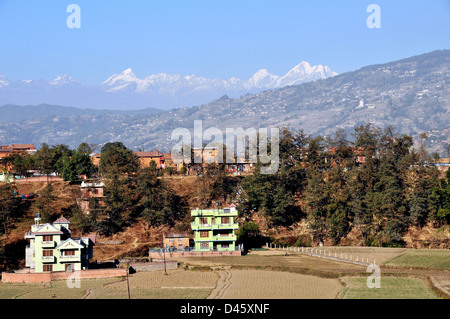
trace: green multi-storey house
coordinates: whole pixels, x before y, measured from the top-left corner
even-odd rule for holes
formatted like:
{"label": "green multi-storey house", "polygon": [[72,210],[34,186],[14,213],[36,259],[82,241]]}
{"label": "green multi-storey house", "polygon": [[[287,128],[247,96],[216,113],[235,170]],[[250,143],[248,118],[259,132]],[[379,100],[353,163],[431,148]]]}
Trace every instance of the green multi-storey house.
{"label": "green multi-storey house", "polygon": [[92,258],[93,251],[93,247],[95,240],[91,237],[71,238],[70,221],[63,217],[59,218],[52,224],[48,223],[42,224],[38,214],[35,219],[35,224],[31,226],[31,231],[25,234],[25,238],[30,240],[30,245],[26,247],[26,267],[37,273],[43,272],[62,271],[71,271],[87,269],[89,264],[89,259]]}
{"label": "green multi-storey house", "polygon": [[209,209],[203,210],[197,209],[191,211],[191,216],[194,217],[194,222],[191,223],[191,228],[194,233],[195,251],[231,251],[236,250],[236,237],[235,230],[238,229],[238,224],[236,221],[238,214],[235,206],[231,205],[230,207],[219,209]]}

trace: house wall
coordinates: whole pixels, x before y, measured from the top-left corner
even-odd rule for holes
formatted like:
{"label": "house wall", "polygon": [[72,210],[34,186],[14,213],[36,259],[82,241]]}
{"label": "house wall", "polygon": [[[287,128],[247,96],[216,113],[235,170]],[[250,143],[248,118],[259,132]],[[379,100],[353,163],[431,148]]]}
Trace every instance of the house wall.
{"label": "house wall", "polygon": [[124,263],[124,267],[130,266],[137,271],[155,271],[167,269],[168,270],[173,270],[178,268],[178,262],[175,260],[158,261],[160,260],[156,261],[148,262],[136,262]]}
{"label": "house wall", "polygon": [[140,165],[143,168],[148,167],[150,166],[150,162],[153,161],[156,163],[156,167],[158,168],[162,167],[161,166],[162,161],[160,156],[156,157],[139,157]]}
{"label": "house wall", "polygon": [[175,238],[170,237],[168,238],[164,238],[163,242],[165,247],[173,247],[177,248],[181,247],[179,246],[181,243],[182,247],[181,245],[182,248],[187,247],[189,247],[189,238],[183,237],[177,237],[179,238],[173,237]]}
{"label": "house wall", "polygon": [[2,273],[2,282],[7,283],[44,283],[53,281],[58,280],[65,280],[72,276],[79,276],[80,279],[107,278],[114,277],[123,277],[127,275],[127,269],[101,269],[83,270],[76,272],[70,272],[28,273]]}
{"label": "house wall", "polygon": [[[166,252],[165,257],[166,258],[171,258],[192,257],[197,257],[218,256],[241,256],[241,252],[236,250],[232,251],[228,251],[199,251],[177,252]],[[150,258],[163,258],[163,253],[157,252],[150,252],[149,255]]]}

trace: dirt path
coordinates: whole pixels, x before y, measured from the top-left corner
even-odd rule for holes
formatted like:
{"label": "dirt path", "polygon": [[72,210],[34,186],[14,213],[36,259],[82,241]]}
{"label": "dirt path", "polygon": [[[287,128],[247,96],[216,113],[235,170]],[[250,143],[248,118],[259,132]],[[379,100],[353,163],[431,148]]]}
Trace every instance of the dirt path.
{"label": "dirt path", "polygon": [[82,299],[87,299],[91,292],[93,288],[88,288],[90,289],[87,289],[81,298]]}
{"label": "dirt path", "polygon": [[220,299],[223,295],[224,293],[231,283],[231,279],[232,275],[229,267],[219,270],[215,270],[219,277],[217,283],[216,287],[214,288],[210,294],[206,299]]}

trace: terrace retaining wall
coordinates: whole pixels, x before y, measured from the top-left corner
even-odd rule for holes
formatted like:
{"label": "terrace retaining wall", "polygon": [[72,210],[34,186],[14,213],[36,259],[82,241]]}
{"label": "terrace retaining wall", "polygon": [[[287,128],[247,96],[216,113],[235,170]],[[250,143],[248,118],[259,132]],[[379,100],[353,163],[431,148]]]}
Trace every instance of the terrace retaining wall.
{"label": "terrace retaining wall", "polygon": [[70,272],[55,272],[33,273],[10,273],[2,272],[2,282],[9,283],[45,283],[57,280],[65,280],[72,276],[76,276],[81,279],[102,278],[118,277],[122,277],[127,275],[127,269],[93,269],[89,270],[85,270]]}
{"label": "terrace retaining wall", "polygon": [[[241,251],[204,251],[206,252],[192,251],[180,252],[176,251],[178,252],[165,252],[165,258],[170,258],[191,257],[195,257],[226,256],[241,256]],[[159,259],[164,258],[164,253],[162,252],[150,252],[149,254],[149,258],[154,258]]]}

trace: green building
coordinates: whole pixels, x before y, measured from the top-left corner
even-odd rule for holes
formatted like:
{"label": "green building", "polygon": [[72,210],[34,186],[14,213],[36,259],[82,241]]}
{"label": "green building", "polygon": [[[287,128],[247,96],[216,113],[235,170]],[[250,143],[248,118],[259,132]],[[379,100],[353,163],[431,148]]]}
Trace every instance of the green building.
{"label": "green building", "polygon": [[232,251],[236,250],[236,237],[235,230],[238,229],[238,224],[236,221],[238,214],[235,206],[231,205],[230,207],[219,209],[211,209],[203,210],[197,209],[191,211],[191,216],[194,217],[194,222],[191,223],[191,228],[194,233],[195,251]]}
{"label": "green building", "polygon": [[35,224],[31,226],[31,231],[25,234],[25,239],[30,239],[30,245],[26,247],[26,267],[36,273],[58,271],[71,271],[87,269],[89,264],[89,259],[92,258],[95,240],[92,236],[77,238],[71,238],[70,221],[63,217],[59,218],[52,224],[48,223],[42,224],[38,213],[35,219]]}

